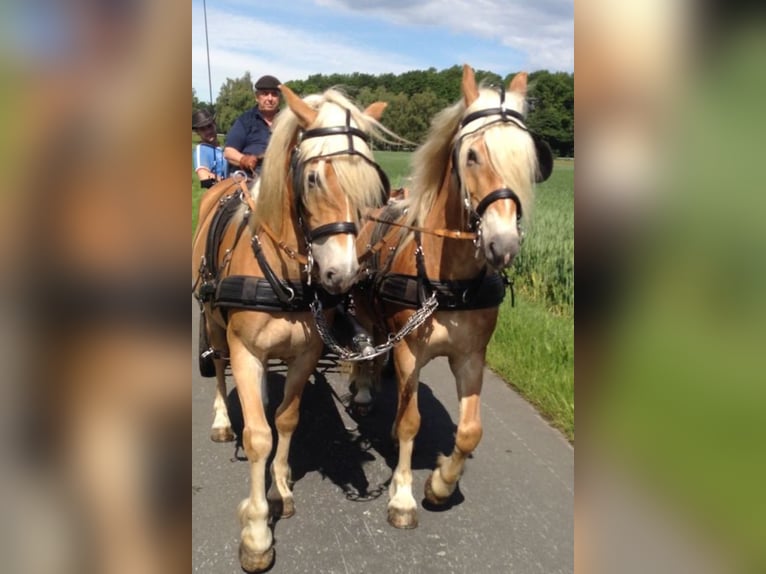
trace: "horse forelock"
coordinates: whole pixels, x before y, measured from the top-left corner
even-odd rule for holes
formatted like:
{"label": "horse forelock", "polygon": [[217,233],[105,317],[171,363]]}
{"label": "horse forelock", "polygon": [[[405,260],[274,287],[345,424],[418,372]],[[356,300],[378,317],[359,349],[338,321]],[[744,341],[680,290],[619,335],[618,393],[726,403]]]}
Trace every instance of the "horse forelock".
{"label": "horse forelock", "polygon": [[[361,209],[379,205],[381,197],[381,184],[379,174],[370,162],[374,162],[373,152],[367,142],[361,137],[352,135],[351,143],[354,154],[349,155],[342,153],[350,149],[348,134],[309,138],[300,143],[300,156],[307,159],[326,156],[334,171],[340,187],[354,206]],[[347,111],[350,112],[349,125],[375,137],[379,125],[376,120],[365,115],[338,90],[330,89],[323,94],[318,110],[318,116],[310,129],[347,126]],[[324,160],[318,172],[320,177],[320,189],[326,190],[327,186],[324,177]],[[307,181],[308,173],[304,173],[304,189],[308,189]],[[355,154],[362,155],[368,161]]]}
{"label": "horse forelock", "polygon": [[[479,118],[460,129],[460,122],[471,113],[500,106],[500,96],[497,90],[481,86],[478,97],[467,109],[462,99],[439,113],[433,119],[426,139],[413,155],[413,172],[410,196],[406,201],[409,224],[423,225],[438,192],[444,182],[452,158],[451,153],[454,145],[463,138],[460,150],[460,159],[458,169],[465,164],[465,155],[472,141],[484,137],[493,169],[499,174],[505,185],[513,189],[521,200],[525,214],[529,213],[532,203],[534,174],[536,169],[536,157],[532,139],[526,131],[512,122],[497,122],[497,116]],[[503,105],[522,114],[526,112],[524,95],[514,92],[506,92]]]}
{"label": "horse forelock", "polygon": [[[466,155],[472,142],[483,137],[493,171],[499,175],[504,185],[510,188],[519,196],[525,216],[531,215],[533,199],[533,183],[537,167],[536,153],[532,139],[524,127],[512,120],[498,123],[498,116],[488,116],[476,120],[463,127],[458,137],[465,137],[460,150],[459,169],[466,164]],[[500,95],[497,90],[482,87],[478,98],[466,111],[466,115],[481,110],[500,107]],[[516,92],[505,92],[503,106],[524,115],[526,111],[526,101],[524,95]],[[464,194],[468,192],[464,189],[460,191]]]}
{"label": "horse forelock", "polygon": [[528,132],[510,123],[498,123],[484,130],[483,135],[492,168],[500,177],[504,186],[511,188],[520,199],[525,220],[532,214],[534,188],[533,182],[537,168],[537,159],[533,141]]}

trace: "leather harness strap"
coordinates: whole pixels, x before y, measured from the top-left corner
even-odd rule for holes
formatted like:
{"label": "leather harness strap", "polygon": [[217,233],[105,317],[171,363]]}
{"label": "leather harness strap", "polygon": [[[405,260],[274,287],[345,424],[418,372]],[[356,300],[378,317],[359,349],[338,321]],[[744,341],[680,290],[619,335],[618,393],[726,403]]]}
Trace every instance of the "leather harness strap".
{"label": "leather harness strap", "polygon": [[429,229],[405,224],[393,221],[383,220],[370,215],[363,216],[366,220],[387,225],[403,228],[418,232],[432,235],[444,238],[455,239],[467,239],[472,240],[476,238],[475,232],[456,230],[452,230],[444,228]]}
{"label": "leather harness strap", "polygon": [[264,278],[251,276],[233,275],[221,280],[217,288],[213,306],[223,310],[234,309],[242,309],[268,311],[309,311],[312,302],[318,297],[326,307],[333,307],[340,302],[343,296],[331,295],[322,289],[312,287],[301,281],[282,281],[283,286],[291,291],[293,296],[289,303],[285,303],[279,292],[274,290],[271,282]]}
{"label": "leather harness strap", "polygon": [[266,279],[281,303],[289,308],[295,297],[295,292],[290,286],[283,283],[276,275],[264,256],[262,247],[258,235],[254,234],[251,242],[251,246],[265,279]]}
{"label": "leather harness strap", "polygon": [[303,265],[307,265],[308,261],[307,256],[300,253],[289,246],[277,237],[276,233],[267,225],[261,222],[260,227],[273,242],[277,246],[291,259],[297,261]]}

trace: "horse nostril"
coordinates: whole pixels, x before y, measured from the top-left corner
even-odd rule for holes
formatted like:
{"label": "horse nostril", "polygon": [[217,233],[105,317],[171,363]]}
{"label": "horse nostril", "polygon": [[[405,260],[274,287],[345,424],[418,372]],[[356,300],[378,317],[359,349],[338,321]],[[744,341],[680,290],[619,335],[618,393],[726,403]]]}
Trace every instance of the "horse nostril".
{"label": "horse nostril", "polygon": [[333,268],[326,270],[325,277],[327,282],[330,283],[332,282],[334,277],[336,276],[337,272],[334,268]]}

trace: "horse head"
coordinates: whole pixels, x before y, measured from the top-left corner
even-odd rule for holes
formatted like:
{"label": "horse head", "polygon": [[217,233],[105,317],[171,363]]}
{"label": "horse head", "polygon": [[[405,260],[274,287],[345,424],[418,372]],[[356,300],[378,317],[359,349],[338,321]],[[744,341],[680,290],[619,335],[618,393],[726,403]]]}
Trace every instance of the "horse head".
{"label": "horse head", "polygon": [[308,273],[316,278],[325,290],[335,294],[347,291],[358,278],[359,270],[355,242],[361,212],[380,205],[388,192],[386,180],[375,161],[369,144],[370,134],[378,134],[382,127],[378,122],[386,106],[384,102],[375,102],[362,112],[337,90],[328,90],[320,96],[312,96],[302,99],[286,86],[282,85],[281,89],[289,108],[295,116],[298,126],[295,145],[289,161],[290,178],[287,183],[292,195],[293,211],[308,247],[309,263]]}
{"label": "horse head", "polygon": [[484,256],[491,266],[501,269],[511,265],[520,248],[522,236],[520,225],[522,218],[531,209],[533,184],[548,178],[552,167],[551,151],[524,124],[525,102],[527,87],[527,74],[522,72],[513,77],[507,88],[492,89],[477,86],[473,71],[467,64],[463,70],[462,88],[464,111],[453,143],[452,168],[462,194],[463,203]]}

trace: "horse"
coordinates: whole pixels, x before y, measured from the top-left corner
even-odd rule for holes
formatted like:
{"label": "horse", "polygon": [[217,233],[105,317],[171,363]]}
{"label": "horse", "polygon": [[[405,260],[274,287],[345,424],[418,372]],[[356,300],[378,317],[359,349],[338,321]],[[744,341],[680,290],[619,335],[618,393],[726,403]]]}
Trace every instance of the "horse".
{"label": "horse", "polygon": [[[467,460],[481,440],[480,397],[486,349],[494,330],[508,281],[505,273],[520,250],[522,242],[521,222],[530,216],[535,184],[549,178],[553,164],[550,148],[524,124],[527,73],[516,74],[506,90],[477,86],[473,70],[465,65],[462,77],[462,99],[434,116],[427,137],[412,156],[413,173],[407,197],[373,213],[363,227],[357,241],[360,258],[365,260],[367,278],[352,290],[358,318],[380,339],[387,334],[386,342],[376,347],[376,355],[392,350],[398,391],[398,405],[392,432],[399,454],[389,487],[388,522],[397,529],[417,527],[417,504],[412,492],[411,456],[421,421],[417,403],[419,372],[436,356],[446,356],[457,387],[459,414],[454,449],[449,456],[441,455],[425,484],[425,499],[435,505],[445,505],[454,492]],[[354,363],[350,377],[361,403],[370,399],[374,376],[368,365]]]}
{"label": "horse", "polygon": [[[384,139],[395,135],[378,122],[387,104],[377,101],[362,111],[336,89],[302,99],[284,85],[280,86],[288,107],[279,113],[263,162],[262,176],[249,186],[235,177],[212,186],[201,203],[200,223],[193,242],[193,291],[202,304],[200,329],[214,367],[217,383],[211,438],[216,441],[234,440],[226,405],[225,365],[228,358],[242,408],[244,427],[242,441],[250,466],[251,491],[237,508],[242,528],[239,557],[242,568],[250,573],[268,570],[275,558],[273,537],[268,521],[270,515],[283,519],[295,513],[288,460],[291,437],[297,425],[302,392],[324,349],[310,309],[315,300],[336,301],[357,281],[359,269],[355,243],[360,214],[383,204],[389,186],[384,174],[373,158],[369,138]],[[263,388],[268,360],[275,357],[287,363],[284,397],[274,416],[277,438],[276,450],[271,468],[272,485],[266,494],[266,462],[272,450],[272,433],[265,415]],[[332,310],[324,314],[331,321]]]}

